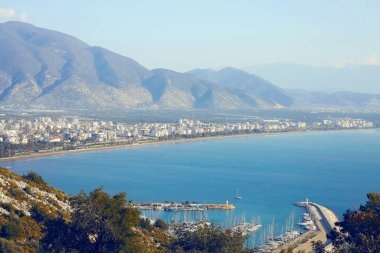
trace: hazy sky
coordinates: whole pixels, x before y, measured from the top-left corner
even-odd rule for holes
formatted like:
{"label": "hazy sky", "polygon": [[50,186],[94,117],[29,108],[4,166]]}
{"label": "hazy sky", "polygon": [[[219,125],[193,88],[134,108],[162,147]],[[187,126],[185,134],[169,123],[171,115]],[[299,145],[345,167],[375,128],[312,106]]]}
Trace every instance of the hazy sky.
{"label": "hazy sky", "polygon": [[190,0],[55,0],[0,0],[0,21],[21,20],[43,27],[71,34],[90,44],[104,47],[135,59],[148,68],[163,67],[180,71],[184,71],[197,67],[213,67],[229,66],[242,67],[255,64],[283,62],[316,65],[331,65],[340,66],[348,63],[361,64],[380,64],[380,0]]}

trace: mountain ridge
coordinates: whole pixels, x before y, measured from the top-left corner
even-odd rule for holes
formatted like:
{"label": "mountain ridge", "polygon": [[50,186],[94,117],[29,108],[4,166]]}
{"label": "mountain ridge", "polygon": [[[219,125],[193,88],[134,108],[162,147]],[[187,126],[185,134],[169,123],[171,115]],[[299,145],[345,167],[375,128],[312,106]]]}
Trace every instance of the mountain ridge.
{"label": "mountain ridge", "polygon": [[[270,108],[278,105],[287,106],[273,97],[271,102],[260,98],[265,94],[256,94],[257,98],[253,98],[242,89],[236,90],[188,74],[163,69],[149,70],[132,59],[113,52],[101,47],[91,46],[73,36],[25,23],[14,21],[0,24],[0,105],[9,107],[63,109],[141,108],[200,109],[211,109]],[[264,85],[267,90],[274,90],[283,97],[288,97],[281,89],[267,81]],[[254,104],[255,99],[262,102]],[[240,75],[249,75],[243,71]],[[258,78],[255,82],[261,82]]]}

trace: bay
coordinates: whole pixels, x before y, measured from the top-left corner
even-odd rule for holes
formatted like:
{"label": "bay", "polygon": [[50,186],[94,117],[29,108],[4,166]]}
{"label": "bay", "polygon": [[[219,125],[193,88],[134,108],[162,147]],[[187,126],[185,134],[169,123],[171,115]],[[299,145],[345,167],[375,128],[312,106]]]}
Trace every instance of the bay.
{"label": "bay", "polygon": [[[357,130],[297,133],[229,138],[188,142],[160,144],[129,148],[116,149],[4,162],[0,166],[9,168],[16,173],[23,174],[30,170],[36,171],[50,184],[70,194],[75,194],[82,190],[88,192],[101,185],[109,193],[127,192],[128,199],[136,201],[196,201],[200,203],[224,203],[228,200],[237,207],[232,211],[208,211],[208,219],[222,224],[234,217],[246,216],[247,220],[259,216],[264,227],[268,226],[275,218],[278,232],[283,230],[288,216],[291,212],[296,213],[296,223],[303,210],[292,204],[306,198],[326,206],[341,216],[349,208],[356,208],[366,201],[367,192],[380,192],[380,131],[376,129],[371,130]],[[237,187],[242,200],[234,200]],[[169,219],[165,214],[157,214]]]}

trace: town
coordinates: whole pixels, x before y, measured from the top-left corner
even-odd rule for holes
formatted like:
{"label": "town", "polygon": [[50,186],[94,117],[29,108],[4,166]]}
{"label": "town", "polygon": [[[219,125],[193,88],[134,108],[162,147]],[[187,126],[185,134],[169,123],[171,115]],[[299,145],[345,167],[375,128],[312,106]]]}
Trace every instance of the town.
{"label": "town", "polygon": [[361,119],[325,119],[315,122],[305,122],[286,119],[273,119],[269,120],[259,119],[253,120],[249,122],[235,123],[207,123],[197,120],[181,119],[176,123],[149,123],[131,124],[82,119],[71,117],[59,117],[55,119],[50,117],[39,117],[31,119],[4,119],[0,121],[0,157],[7,157],[28,154],[32,152],[42,152],[84,149],[94,147],[110,146],[181,139],[243,134],[266,133],[317,130],[353,129],[364,128],[372,128],[376,125],[372,122]]}

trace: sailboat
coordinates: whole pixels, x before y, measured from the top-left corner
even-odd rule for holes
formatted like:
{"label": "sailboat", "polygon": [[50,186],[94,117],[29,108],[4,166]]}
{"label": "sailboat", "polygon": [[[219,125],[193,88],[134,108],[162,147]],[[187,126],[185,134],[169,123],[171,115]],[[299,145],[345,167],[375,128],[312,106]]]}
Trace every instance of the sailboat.
{"label": "sailboat", "polygon": [[243,199],[241,198],[243,197],[239,196],[238,187],[237,190],[236,194],[235,199],[239,199],[237,200]]}

